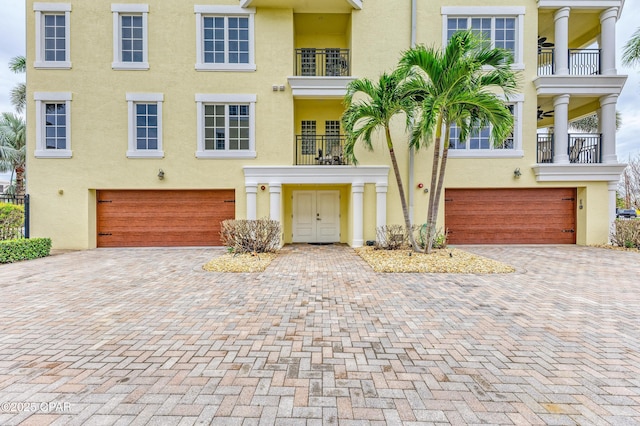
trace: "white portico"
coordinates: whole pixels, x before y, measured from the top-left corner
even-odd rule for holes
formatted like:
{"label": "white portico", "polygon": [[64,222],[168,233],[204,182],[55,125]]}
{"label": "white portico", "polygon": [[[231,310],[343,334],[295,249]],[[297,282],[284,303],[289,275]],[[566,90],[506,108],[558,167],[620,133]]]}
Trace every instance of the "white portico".
{"label": "white portico", "polygon": [[349,223],[352,233],[350,245],[356,247],[364,245],[365,201],[365,185],[370,184],[375,185],[376,199],[375,223],[377,227],[386,225],[387,217],[387,195],[389,166],[323,166],[307,166],[303,167],[289,166],[244,166],[246,201],[246,219],[257,219],[257,196],[259,188],[264,185],[269,187],[269,211],[270,219],[283,222],[283,186],[290,185],[316,185],[320,188],[324,185],[346,185],[350,187],[349,213],[350,211]]}

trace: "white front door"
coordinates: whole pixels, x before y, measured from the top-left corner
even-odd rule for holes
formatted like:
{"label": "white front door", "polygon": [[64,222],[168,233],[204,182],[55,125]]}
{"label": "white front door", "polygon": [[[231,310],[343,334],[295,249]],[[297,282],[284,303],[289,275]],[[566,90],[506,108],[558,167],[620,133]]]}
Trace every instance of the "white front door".
{"label": "white front door", "polygon": [[293,191],[293,242],[340,242],[340,198],[338,190],[328,190],[326,191]]}

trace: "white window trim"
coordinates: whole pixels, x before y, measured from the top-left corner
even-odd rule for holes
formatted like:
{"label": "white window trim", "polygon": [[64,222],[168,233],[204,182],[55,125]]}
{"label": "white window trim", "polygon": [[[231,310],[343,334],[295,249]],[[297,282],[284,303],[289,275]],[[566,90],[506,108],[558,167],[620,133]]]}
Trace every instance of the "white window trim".
{"label": "white window trim", "polygon": [[[195,69],[198,71],[256,71],[255,61],[254,22],[255,8],[244,8],[236,6],[200,5],[194,5],[194,11],[196,18],[196,60]],[[220,64],[204,63],[203,56],[204,47],[203,44],[204,33],[203,26],[203,16],[247,16],[249,19],[248,31],[249,31],[249,64]]]}
{"label": "white window trim", "polygon": [[[148,55],[148,20],[149,4],[112,4],[111,9],[113,16],[113,58],[112,69],[117,70],[149,70]],[[127,13],[138,14],[142,15],[143,25],[143,62],[123,62],[121,54],[121,24],[120,16]]]}
{"label": "white window trim", "polygon": [[[164,158],[163,146],[162,117],[162,107],[164,99],[164,95],[160,93],[127,93],[126,98],[128,105],[128,149],[126,154],[127,158]],[[136,113],[135,108],[135,103],[157,103],[157,109],[158,131],[157,137],[158,141],[158,146],[157,150],[138,150],[136,141],[137,137]]]}
{"label": "white window trim", "polygon": [[[524,96],[519,94],[508,97],[510,98],[504,101],[514,106],[514,129],[513,133],[514,141],[514,149],[508,149],[449,149],[448,154],[449,158],[521,158],[525,155],[522,144],[523,124],[523,112]],[[501,96],[502,100],[505,98]],[[467,144],[468,147],[468,139]]]}
{"label": "white window trim", "polygon": [[515,54],[513,61],[512,68],[516,70],[524,70],[524,19],[526,8],[521,6],[477,6],[473,7],[459,6],[446,6],[441,8],[443,27],[443,45],[447,44],[447,19],[453,17],[482,17],[493,18],[512,17],[516,18],[516,32],[517,36]]}
{"label": "white window trim", "polygon": [[[34,62],[34,68],[69,69],[73,66],[70,60],[70,13],[72,8],[70,3],[47,3],[37,2],[33,4],[33,9],[35,13],[35,29],[36,33],[35,44],[35,54],[36,58]],[[65,43],[66,61],[46,61],[44,53],[44,24],[43,15],[49,13],[64,13],[65,17]]]}
{"label": "white window trim", "polygon": [[[35,158],[72,158],[71,141],[71,104],[72,96],[71,92],[34,92],[34,99],[36,102],[36,148],[34,154]],[[43,107],[46,102],[56,102],[58,103],[65,102],[66,106],[66,149],[46,149],[46,141],[44,136],[45,120],[45,115],[46,111]]]}
{"label": "white window trim", "polygon": [[[197,150],[195,154],[197,158],[208,158],[212,159],[221,158],[231,159],[236,158],[256,158],[255,139],[255,104],[257,100],[257,96],[252,94],[196,94],[195,99],[197,106]],[[205,150],[204,119],[204,105],[213,103],[224,104],[229,104],[240,103],[249,104],[249,150],[236,150],[230,151],[224,150]]]}

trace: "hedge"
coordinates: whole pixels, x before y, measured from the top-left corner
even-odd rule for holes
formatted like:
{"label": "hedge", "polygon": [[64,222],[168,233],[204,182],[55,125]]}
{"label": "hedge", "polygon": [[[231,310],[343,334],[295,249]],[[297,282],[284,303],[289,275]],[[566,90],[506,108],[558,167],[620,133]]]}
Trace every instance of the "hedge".
{"label": "hedge", "polygon": [[48,256],[50,253],[52,243],[50,238],[33,238],[31,239],[19,239],[0,241],[0,263],[12,263],[18,261],[33,259]]}
{"label": "hedge", "polygon": [[7,203],[0,203],[0,240],[8,240],[22,237],[24,221],[24,207]]}

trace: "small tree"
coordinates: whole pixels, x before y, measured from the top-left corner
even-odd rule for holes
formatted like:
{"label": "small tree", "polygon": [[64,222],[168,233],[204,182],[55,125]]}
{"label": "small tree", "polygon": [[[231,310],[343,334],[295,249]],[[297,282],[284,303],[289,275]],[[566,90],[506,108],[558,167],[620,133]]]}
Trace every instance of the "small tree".
{"label": "small tree", "polygon": [[491,124],[493,143],[501,144],[513,130],[513,116],[497,93],[503,93],[506,97],[517,88],[517,75],[511,68],[511,54],[503,49],[492,48],[470,31],[463,31],[454,34],[444,50],[419,46],[405,52],[400,62],[400,67],[408,76],[408,85],[412,98],[420,104],[420,114],[414,129],[412,145],[418,147],[422,139],[427,144],[434,143],[434,151],[427,217],[427,233],[425,251],[430,253],[436,233],[436,224],[448,157],[450,129],[453,124],[458,127],[460,140],[464,141],[473,130]]}
{"label": "small tree", "polygon": [[3,113],[0,118],[0,172],[6,172],[10,171],[15,174],[15,195],[24,196],[25,192],[24,180],[26,156],[26,145],[25,122],[21,117],[11,113]]}
{"label": "small tree", "polygon": [[[16,110],[19,114],[23,112],[26,105],[26,87],[25,83],[19,83],[10,91],[10,99],[12,104]],[[26,60],[25,56],[16,56],[10,60],[9,65],[9,69],[15,73],[26,73]]]}
{"label": "small tree", "polygon": [[[404,75],[396,70],[390,74],[384,73],[380,76],[377,83],[365,78],[353,81],[348,85],[345,99],[346,109],[342,116],[342,123],[346,133],[345,154],[353,163],[358,164],[354,151],[357,144],[360,140],[368,150],[373,150],[372,141],[373,132],[380,131],[384,132],[386,144],[390,157],[399,193],[405,226],[409,236],[409,241],[414,251],[420,251],[411,232],[411,226],[403,182],[396,157],[394,144],[391,133],[391,123],[393,118],[397,116],[404,116],[407,128],[410,126],[415,104],[413,99],[407,95],[407,90],[403,87]],[[360,98],[354,99],[359,94]]]}

